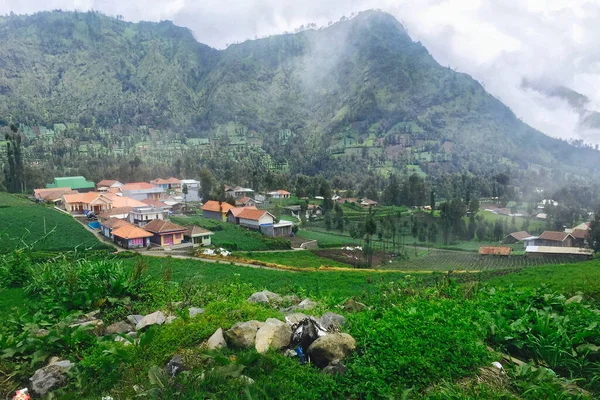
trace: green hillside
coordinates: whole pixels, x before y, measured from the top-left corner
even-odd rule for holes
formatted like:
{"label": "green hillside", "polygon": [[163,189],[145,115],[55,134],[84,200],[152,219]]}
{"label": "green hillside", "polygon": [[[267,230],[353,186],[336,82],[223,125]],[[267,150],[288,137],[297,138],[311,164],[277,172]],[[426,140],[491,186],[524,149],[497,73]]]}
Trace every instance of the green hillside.
{"label": "green hillside", "polygon": [[[589,148],[578,148],[548,137],[521,122],[514,113],[469,76],[439,65],[421,44],[413,41],[395,18],[382,12],[368,11],[325,28],[243,42],[219,51],[198,43],[189,30],[167,23],[131,23],[94,13],[45,12],[27,16],[0,17],[0,119],[21,123],[26,147],[26,159],[48,164],[55,169],[79,167],[88,159],[112,161],[139,157],[143,162],[173,164],[173,157],[204,155],[214,160],[252,158],[251,165],[290,173],[387,176],[392,170],[432,175],[456,171],[487,173],[509,168],[522,172],[534,167],[538,171],[584,176],[598,172],[600,153]],[[91,175],[107,169],[90,167]]]}

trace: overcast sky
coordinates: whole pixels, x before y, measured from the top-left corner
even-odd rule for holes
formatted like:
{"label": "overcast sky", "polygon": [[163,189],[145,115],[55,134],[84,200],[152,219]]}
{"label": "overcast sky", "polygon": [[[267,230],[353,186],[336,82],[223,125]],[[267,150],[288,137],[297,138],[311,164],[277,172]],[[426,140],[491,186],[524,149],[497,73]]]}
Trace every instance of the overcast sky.
{"label": "overcast sky", "polygon": [[223,48],[230,43],[293,30],[301,25],[313,22],[320,26],[362,10],[377,8],[391,13],[404,24],[412,38],[423,43],[440,64],[468,73],[483,84],[489,92],[499,98],[527,123],[552,136],[567,138],[582,138],[589,142],[600,143],[600,132],[586,131],[578,126],[579,116],[565,101],[547,97],[530,89],[522,89],[521,84],[523,78],[569,87],[589,97],[591,101],[589,108],[600,111],[600,47],[595,43],[600,35],[600,0],[11,0],[10,0],[0,0],[0,14],[14,12],[19,14],[52,9],[75,10],[98,10],[110,15],[122,15],[126,21],[146,20],[155,21],[167,19],[191,29],[199,41],[218,48]]}

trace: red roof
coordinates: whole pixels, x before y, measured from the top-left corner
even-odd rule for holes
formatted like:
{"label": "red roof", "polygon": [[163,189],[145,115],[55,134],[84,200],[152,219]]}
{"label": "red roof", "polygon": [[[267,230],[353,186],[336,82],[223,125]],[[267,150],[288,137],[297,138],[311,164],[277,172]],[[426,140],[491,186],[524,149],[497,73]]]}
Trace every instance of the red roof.
{"label": "red roof", "polygon": [[114,184],[118,182],[117,180],[110,180],[106,179],[101,181],[95,186],[98,187],[109,187]]}
{"label": "red roof", "polygon": [[264,210],[252,209],[248,207],[247,207],[242,210],[237,216],[237,217],[245,219],[258,221],[263,216],[268,213],[268,212]]}
{"label": "red roof", "polygon": [[221,212],[221,211],[225,213],[231,209],[236,207],[224,202],[220,203],[218,201],[210,200],[205,203],[201,208],[204,211]]}
{"label": "red roof", "polygon": [[479,250],[479,254],[482,255],[497,255],[506,256],[510,255],[511,251],[512,251],[511,247],[499,246],[482,246]]}
{"label": "red roof", "polygon": [[141,201],[141,202],[147,205],[154,206],[152,207],[160,208],[169,207],[164,203],[160,201],[152,199],[147,198],[142,200]]}
{"label": "red roof", "polygon": [[587,238],[589,235],[589,230],[580,229],[576,229],[571,232],[571,234],[574,238],[579,239],[587,239]]}
{"label": "red roof", "polygon": [[103,221],[101,224],[103,226],[112,229],[116,229],[124,226],[131,225],[130,223],[124,220],[113,217]]}
{"label": "red roof", "polygon": [[520,241],[524,240],[526,238],[531,237],[531,236],[528,232],[524,231],[520,231],[518,232],[514,232],[509,234],[508,236],[511,236],[517,240]]}
{"label": "red roof", "polygon": [[113,236],[120,237],[126,239],[131,239],[151,237],[153,236],[153,234],[143,229],[130,224],[128,224],[112,231]]}
{"label": "red roof", "polygon": [[247,209],[255,210],[258,209],[254,206],[250,206],[248,207],[236,207],[232,208],[227,212],[231,212],[232,213],[234,217],[238,217],[241,212]]}
{"label": "red roof", "polygon": [[151,222],[144,226],[144,229],[150,232],[159,233],[181,232],[185,232],[186,228],[165,220],[156,219],[151,221]]}
{"label": "red roof", "polygon": [[120,187],[121,192],[122,191],[131,190],[137,190],[154,189],[154,187],[152,184],[145,182],[135,182],[131,183],[128,183]]}
{"label": "red roof", "polygon": [[539,237],[539,239],[551,241],[555,241],[560,242],[564,241],[570,235],[569,233],[554,231],[544,231]]}
{"label": "red roof", "polygon": [[78,192],[69,188],[43,188],[39,189],[34,189],[34,196],[39,200],[50,201],[54,201],[62,198],[63,195],[68,194],[77,194]]}

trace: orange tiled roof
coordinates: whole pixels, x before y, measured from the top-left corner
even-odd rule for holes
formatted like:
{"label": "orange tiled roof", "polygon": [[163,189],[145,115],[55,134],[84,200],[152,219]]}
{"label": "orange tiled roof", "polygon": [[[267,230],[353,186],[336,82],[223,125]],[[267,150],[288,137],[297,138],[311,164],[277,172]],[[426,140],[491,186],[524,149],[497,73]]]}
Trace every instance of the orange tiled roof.
{"label": "orange tiled roof", "polygon": [[253,220],[258,221],[264,214],[269,212],[264,210],[252,209],[245,207],[243,211],[238,214],[237,217],[245,219]]}
{"label": "orange tiled roof", "polygon": [[110,180],[107,179],[103,180],[98,183],[97,183],[96,187],[109,187],[115,183],[119,181],[115,180]]}
{"label": "orange tiled roof", "polygon": [[146,182],[135,182],[131,183],[128,183],[120,187],[121,192],[122,191],[131,190],[139,190],[152,189],[155,187],[151,184]]}
{"label": "orange tiled roof", "polygon": [[129,224],[116,229],[111,233],[115,236],[120,237],[126,239],[131,239],[151,237],[153,236],[153,234],[143,229],[130,224]]}
{"label": "orange tiled roof", "polygon": [[279,190],[275,191],[282,195],[290,195],[291,193],[285,190]]}
{"label": "orange tiled roof", "polygon": [[256,210],[258,209],[254,206],[251,206],[247,207],[235,207],[230,209],[229,212],[230,212],[235,216],[233,217],[238,217],[241,212],[248,209],[252,210]]}
{"label": "orange tiled roof", "polygon": [[114,193],[106,193],[102,195],[109,199],[112,203],[112,207],[143,207],[147,205],[142,202],[126,196],[120,196]]}
{"label": "orange tiled roof", "polygon": [[78,191],[67,188],[42,188],[40,189],[34,189],[34,195],[37,199],[41,200],[50,201],[56,200],[62,198],[63,195],[68,194],[77,194]]}
{"label": "orange tiled roof", "polygon": [[113,217],[109,218],[109,219],[105,220],[100,224],[103,226],[112,229],[116,229],[127,225],[131,225],[130,223],[124,220]]}
{"label": "orange tiled roof", "polygon": [[205,203],[201,208],[204,211],[208,211],[217,212],[221,211],[225,213],[235,207],[231,205],[228,203],[222,202],[220,206],[218,201],[210,200]]}
{"label": "orange tiled roof", "polygon": [[160,207],[168,207],[165,203],[158,200],[150,199],[149,198],[141,200],[141,202],[147,205],[159,208]]}
{"label": "orange tiled roof", "polygon": [[479,250],[479,254],[482,255],[499,255],[506,256],[510,255],[511,251],[512,251],[511,247],[499,246],[482,246]]}
{"label": "orange tiled roof", "polygon": [[88,193],[66,194],[63,197],[66,203],[83,203],[88,204],[90,203],[100,196],[100,192],[86,192]]}
{"label": "orange tiled roof", "polygon": [[186,231],[186,228],[173,223],[169,221],[156,219],[151,221],[151,222],[144,226],[144,229],[151,232],[158,233],[164,233],[178,231],[182,231],[180,232]]}
{"label": "orange tiled roof", "polygon": [[102,213],[98,216],[102,219],[107,219],[115,215],[129,214],[131,212],[132,208],[133,207],[114,207]]}

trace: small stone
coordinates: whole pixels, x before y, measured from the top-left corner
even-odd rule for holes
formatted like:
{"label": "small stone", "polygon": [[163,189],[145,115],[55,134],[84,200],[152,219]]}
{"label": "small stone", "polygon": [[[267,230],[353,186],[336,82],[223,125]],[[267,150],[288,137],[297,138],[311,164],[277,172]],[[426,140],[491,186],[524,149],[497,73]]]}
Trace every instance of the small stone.
{"label": "small stone", "polygon": [[104,327],[104,322],[101,320],[89,320],[91,321],[81,322],[69,325],[70,328],[87,327],[92,327],[91,331],[92,330],[94,334],[99,336],[103,333]]}
{"label": "small stone", "polygon": [[329,363],[322,371],[323,373],[333,375],[339,375],[343,376],[347,371],[347,367],[339,360],[336,359]]}
{"label": "small stone", "polygon": [[165,320],[165,324],[170,324],[174,322],[177,318],[177,316],[167,316]]}
{"label": "small stone", "polygon": [[286,349],[284,353],[284,356],[290,358],[295,357],[297,356],[297,352],[295,350],[291,349]]}
{"label": "small stone", "polygon": [[298,309],[306,310],[310,310],[315,308],[317,305],[317,303],[309,299],[305,299],[297,305]]}
{"label": "small stone", "polygon": [[204,309],[201,308],[191,307],[187,310],[189,310],[189,317],[192,318],[193,318],[198,315],[204,313]]}
{"label": "small stone", "polygon": [[108,335],[113,334],[124,333],[132,331],[134,328],[134,326],[127,322],[123,321],[119,321],[112,324],[107,327],[104,333]]}
{"label": "small stone", "polygon": [[183,308],[184,303],[181,301],[177,301],[179,302],[171,302],[171,307],[174,309],[178,309]]}
{"label": "small stone", "polygon": [[302,313],[294,313],[287,315],[285,318],[287,324],[291,326],[298,324],[301,321],[307,318],[308,318],[308,316]]}
{"label": "small stone", "polygon": [[165,315],[161,311],[157,311],[143,317],[141,321],[138,322],[135,328],[136,330],[140,330],[152,325],[162,325],[166,320]]}
{"label": "small stone", "polygon": [[223,335],[223,330],[219,327],[212,336],[208,339],[207,344],[208,349],[213,350],[214,350],[227,347],[227,343]]}
{"label": "small stone", "polygon": [[566,300],[565,304],[577,303],[581,303],[583,301],[583,297],[580,295],[577,295],[573,296],[567,300]]}
{"label": "small stone", "polygon": [[263,323],[255,320],[244,322],[238,322],[230,329],[224,332],[224,336],[227,342],[231,347],[240,348],[249,348],[254,347],[257,332]]}
{"label": "small stone", "polygon": [[256,304],[270,304],[269,298],[262,292],[257,292],[253,294],[248,298],[248,302]]}
{"label": "small stone", "polygon": [[184,370],[184,364],[182,358],[178,355],[174,355],[172,359],[168,361],[164,368],[165,373],[171,378],[175,376]]}
{"label": "small stone", "polygon": [[39,338],[47,336],[50,333],[49,330],[42,328],[40,329],[38,329],[34,334],[34,336]]}
{"label": "small stone", "polygon": [[240,375],[238,379],[247,385],[252,385],[256,382],[253,379],[245,375]]}
{"label": "small stone", "polygon": [[329,331],[333,330],[338,331],[343,326],[345,322],[345,318],[341,315],[331,312],[327,312],[321,317],[319,321],[323,328]]}
{"label": "small stone", "polygon": [[266,353],[269,349],[269,348],[277,350],[287,346],[290,344],[292,332],[290,326],[286,323],[274,318],[270,318],[257,330],[255,341],[255,347],[258,353]]}
{"label": "small stone", "polygon": [[294,305],[296,305],[300,303],[301,301],[301,299],[296,295],[288,295],[283,297],[284,302]]}
{"label": "small stone", "polygon": [[356,342],[353,337],[345,333],[333,333],[317,338],[308,348],[307,353],[314,364],[321,368],[324,368],[334,360],[342,360],[356,350]]}
{"label": "small stone", "polygon": [[137,325],[144,317],[141,315],[129,315],[125,318],[133,325]]}
{"label": "small stone", "polygon": [[345,311],[350,312],[358,312],[362,311],[368,307],[364,304],[360,302],[358,302],[353,299],[349,299],[345,304],[343,307]]}

